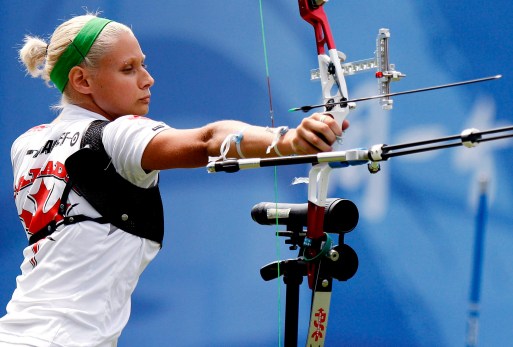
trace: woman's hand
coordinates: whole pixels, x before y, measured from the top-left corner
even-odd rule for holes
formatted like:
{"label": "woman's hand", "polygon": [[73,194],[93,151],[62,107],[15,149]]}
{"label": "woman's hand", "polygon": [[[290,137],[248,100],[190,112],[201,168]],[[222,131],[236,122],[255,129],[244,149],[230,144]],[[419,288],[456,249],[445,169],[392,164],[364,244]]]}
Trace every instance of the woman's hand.
{"label": "woman's hand", "polygon": [[304,118],[298,127],[288,132],[285,136],[284,141],[290,141],[291,148],[295,154],[314,154],[320,152],[327,152],[332,150],[332,146],[349,126],[349,122],[345,119],[340,129],[340,127],[331,115],[322,113],[313,113],[310,117]]}

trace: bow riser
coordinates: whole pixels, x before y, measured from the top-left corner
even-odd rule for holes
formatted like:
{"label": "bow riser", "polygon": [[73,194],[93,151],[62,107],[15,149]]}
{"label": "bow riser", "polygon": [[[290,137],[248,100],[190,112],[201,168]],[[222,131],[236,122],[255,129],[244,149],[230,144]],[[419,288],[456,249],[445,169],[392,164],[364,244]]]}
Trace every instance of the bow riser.
{"label": "bow riser", "polygon": [[348,99],[348,91],[340,61],[339,52],[335,49],[331,49],[328,51],[329,55],[322,54],[318,56],[319,67],[322,91],[323,103],[330,106],[324,107],[324,113],[331,115],[341,127],[343,122],[348,115],[352,105],[346,105],[343,108],[340,103]]}
{"label": "bow riser", "polygon": [[[309,175],[308,198],[307,229],[305,243],[306,249],[305,251],[308,258],[314,258],[318,253],[320,249],[319,245],[319,241],[324,235],[324,218],[329,179],[332,168],[326,163],[314,165],[310,170]],[[313,290],[315,287],[314,282],[316,277],[315,272],[316,268],[315,263],[309,263],[308,279],[309,287]]]}

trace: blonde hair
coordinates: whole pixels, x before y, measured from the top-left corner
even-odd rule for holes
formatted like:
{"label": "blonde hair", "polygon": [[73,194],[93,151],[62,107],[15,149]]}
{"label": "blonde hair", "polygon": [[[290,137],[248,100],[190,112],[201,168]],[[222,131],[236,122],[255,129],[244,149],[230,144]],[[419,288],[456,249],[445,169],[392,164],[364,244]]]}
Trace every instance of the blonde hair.
{"label": "blonde hair", "polygon": [[[35,78],[42,78],[48,86],[51,86],[50,77],[52,70],[62,54],[72,42],[78,33],[88,21],[97,16],[96,14],[88,13],[89,14],[74,17],[58,26],[50,38],[48,43],[42,38],[35,36],[25,35],[23,47],[19,51],[19,55],[20,61],[24,64],[28,74]],[[82,63],[91,68],[97,68],[101,57],[106,53],[116,40],[121,32],[132,32],[130,28],[123,24],[113,21],[106,26],[95,41]],[[62,95],[61,103],[66,103],[70,101],[65,89]]]}

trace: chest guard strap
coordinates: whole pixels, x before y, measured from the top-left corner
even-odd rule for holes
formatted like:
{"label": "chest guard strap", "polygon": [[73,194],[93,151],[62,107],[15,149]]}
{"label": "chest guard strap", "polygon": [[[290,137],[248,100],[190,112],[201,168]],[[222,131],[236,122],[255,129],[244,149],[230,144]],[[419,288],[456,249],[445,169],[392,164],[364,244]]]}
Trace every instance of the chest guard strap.
{"label": "chest guard strap", "polygon": [[[66,202],[71,188],[84,197],[103,217],[93,218],[82,215],[64,217],[64,224],[72,224],[87,220],[103,223],[109,223],[131,234],[157,242],[162,245],[164,230],[164,218],[162,201],[158,185],[146,189],[134,185],[119,175],[112,164],[111,159],[107,154],[102,143],[102,132],[108,121],[97,120],[92,122],[83,137],[80,149],[65,160],[65,165],[69,179],[60,201]],[[39,236],[46,233],[40,231],[33,236]],[[63,215],[65,211],[58,211]],[[33,243],[32,236],[29,242]]]}

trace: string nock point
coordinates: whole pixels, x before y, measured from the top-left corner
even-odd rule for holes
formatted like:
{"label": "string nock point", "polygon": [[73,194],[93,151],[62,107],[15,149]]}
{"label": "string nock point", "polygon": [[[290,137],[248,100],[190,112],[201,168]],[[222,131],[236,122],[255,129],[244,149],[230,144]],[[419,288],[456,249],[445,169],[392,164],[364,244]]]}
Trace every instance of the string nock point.
{"label": "string nock point", "polygon": [[468,148],[476,147],[481,139],[481,134],[479,130],[474,128],[470,128],[462,131],[461,135],[462,145]]}

